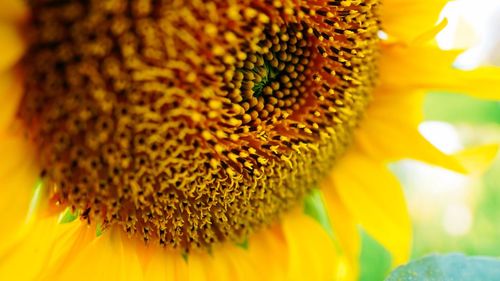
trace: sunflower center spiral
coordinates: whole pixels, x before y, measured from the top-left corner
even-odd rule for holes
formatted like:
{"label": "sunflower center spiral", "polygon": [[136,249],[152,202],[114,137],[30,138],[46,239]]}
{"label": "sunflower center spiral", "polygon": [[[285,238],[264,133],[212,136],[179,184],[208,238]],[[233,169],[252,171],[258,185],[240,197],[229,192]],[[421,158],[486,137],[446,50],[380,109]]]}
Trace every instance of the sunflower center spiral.
{"label": "sunflower center spiral", "polygon": [[270,223],[298,204],[311,188],[317,185],[351,141],[352,133],[364,111],[377,77],[377,36],[378,28],[377,1],[303,1],[299,4],[279,1],[164,1],[132,0],[50,1],[30,1],[33,12],[29,35],[30,47],[22,63],[26,80],[26,92],[18,113],[26,126],[28,135],[36,145],[43,179],[49,187],[48,195],[61,206],[68,207],[90,223],[98,223],[102,228],[117,227],[147,242],[189,251],[194,248],[206,249],[216,242],[240,242],[259,227]]}
{"label": "sunflower center spiral", "polygon": [[304,94],[310,81],[307,76],[309,65],[311,61],[311,42],[304,38],[301,32],[302,27],[295,25],[290,26],[282,26],[278,31],[270,27],[265,28],[264,33],[265,38],[258,43],[260,49],[256,52],[249,51],[245,60],[237,63],[237,68],[235,74],[226,84],[225,89],[230,95],[231,101],[238,103],[244,108],[246,113],[243,117],[243,123],[259,123],[271,117],[280,118],[285,114],[289,115],[298,110],[305,103]]}

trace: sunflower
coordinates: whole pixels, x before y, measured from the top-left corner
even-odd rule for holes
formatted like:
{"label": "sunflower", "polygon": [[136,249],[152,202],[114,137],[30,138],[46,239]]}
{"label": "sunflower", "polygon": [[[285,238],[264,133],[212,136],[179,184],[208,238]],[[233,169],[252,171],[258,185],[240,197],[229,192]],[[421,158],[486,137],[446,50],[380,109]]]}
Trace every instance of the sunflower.
{"label": "sunflower", "polygon": [[457,52],[440,52],[431,39],[443,26],[433,26],[445,1],[399,0],[288,1],[223,0],[219,1],[155,1],[143,0],[69,1],[35,0],[25,3],[17,0],[0,2],[1,77],[0,162],[0,280],[355,280],[360,247],[359,226],[390,251],[395,265],[407,261],[411,243],[411,226],[400,186],[385,164],[407,157],[458,171],[465,170],[458,157],[447,156],[428,143],[417,131],[425,91],[444,90],[494,99],[498,97],[498,71],[486,68],[464,73],[451,67]]}

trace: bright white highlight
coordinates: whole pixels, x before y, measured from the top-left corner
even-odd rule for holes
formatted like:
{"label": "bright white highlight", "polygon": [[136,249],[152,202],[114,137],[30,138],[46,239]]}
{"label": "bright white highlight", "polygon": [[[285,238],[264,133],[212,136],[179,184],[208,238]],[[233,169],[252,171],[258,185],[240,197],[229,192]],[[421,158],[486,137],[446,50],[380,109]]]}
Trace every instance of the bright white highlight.
{"label": "bright white highlight", "polygon": [[470,208],[464,204],[457,203],[448,205],[444,212],[443,219],[443,227],[446,232],[447,233],[452,236],[462,236],[467,234],[471,229],[473,222],[473,216]]}
{"label": "bright white highlight", "polygon": [[448,26],[436,37],[441,48],[446,49],[470,49],[460,56],[456,63],[457,67],[468,69],[474,68],[481,64],[500,64],[500,34],[498,31],[500,28],[500,1],[496,0],[460,0],[450,2],[442,11],[441,18],[447,17],[448,21]]}
{"label": "bright white highlight", "polygon": [[463,149],[459,136],[455,128],[451,125],[447,123],[434,121],[429,121],[419,124],[419,132],[431,143],[439,149],[444,152],[450,154],[458,151]]}
{"label": "bright white highlight", "polygon": [[384,41],[387,40],[388,40],[389,37],[387,33],[381,30],[379,30],[377,34],[380,39]]}

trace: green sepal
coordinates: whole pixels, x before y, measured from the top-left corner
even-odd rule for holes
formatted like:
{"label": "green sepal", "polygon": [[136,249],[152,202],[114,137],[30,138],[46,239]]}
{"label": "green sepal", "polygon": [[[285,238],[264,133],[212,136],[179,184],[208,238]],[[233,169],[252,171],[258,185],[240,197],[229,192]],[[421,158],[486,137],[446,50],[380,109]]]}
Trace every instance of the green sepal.
{"label": "green sepal", "polygon": [[96,226],[96,237],[98,237],[102,235],[104,230],[103,230],[101,222],[100,224],[99,222]]}
{"label": "green sepal", "polygon": [[246,250],[248,250],[249,245],[249,241],[248,238],[245,238],[242,242],[238,243],[236,243],[237,246]]}
{"label": "green sepal", "polygon": [[34,218],[36,215],[37,210],[41,202],[43,195],[44,184],[42,180],[38,179],[35,184],[34,188],[33,189],[33,195],[32,195],[26,219],[28,221]]}
{"label": "green sepal", "polygon": [[182,252],[181,255],[183,259],[187,264],[188,262],[189,254],[186,252]]}
{"label": "green sepal", "polygon": [[60,214],[58,221],[59,224],[63,224],[72,222],[78,218],[78,213],[76,212],[74,213],[69,207],[67,208],[66,208],[64,212]]}

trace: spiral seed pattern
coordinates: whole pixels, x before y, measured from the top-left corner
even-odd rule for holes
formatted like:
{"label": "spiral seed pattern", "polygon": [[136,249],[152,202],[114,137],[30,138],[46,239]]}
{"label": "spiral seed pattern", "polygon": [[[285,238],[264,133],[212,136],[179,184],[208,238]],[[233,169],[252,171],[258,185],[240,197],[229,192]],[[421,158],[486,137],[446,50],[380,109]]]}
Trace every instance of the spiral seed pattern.
{"label": "spiral seed pattern", "polygon": [[377,78],[378,38],[379,22],[377,1],[273,1],[239,0],[203,1],[103,0],[53,1],[31,1],[32,17],[29,49],[22,63],[26,77],[26,91],[19,113],[26,126],[28,135],[37,145],[42,178],[50,188],[52,202],[69,207],[83,219],[98,224],[103,228],[118,227],[146,242],[189,251],[195,248],[209,248],[214,243],[225,241],[241,242],[256,229],[277,219],[285,212],[298,204],[311,188],[316,186],[351,142],[353,131],[362,116]]}

